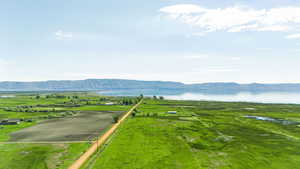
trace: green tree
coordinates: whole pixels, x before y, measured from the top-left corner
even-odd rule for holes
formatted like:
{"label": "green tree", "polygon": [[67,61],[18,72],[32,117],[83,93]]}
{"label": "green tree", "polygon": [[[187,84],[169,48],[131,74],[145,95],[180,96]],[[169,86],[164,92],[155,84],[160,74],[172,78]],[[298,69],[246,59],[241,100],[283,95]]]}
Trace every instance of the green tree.
{"label": "green tree", "polygon": [[140,98],[142,99],[144,97],[143,94],[140,94]]}
{"label": "green tree", "polygon": [[119,114],[118,116],[117,114],[113,116],[113,121],[114,123],[118,123],[119,121]]}

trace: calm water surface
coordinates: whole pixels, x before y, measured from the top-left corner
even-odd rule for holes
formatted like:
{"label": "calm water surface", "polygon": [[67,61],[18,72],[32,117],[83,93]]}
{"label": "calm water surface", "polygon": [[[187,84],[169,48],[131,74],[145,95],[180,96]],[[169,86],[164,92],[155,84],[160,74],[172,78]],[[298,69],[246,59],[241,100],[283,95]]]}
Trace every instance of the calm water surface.
{"label": "calm water surface", "polygon": [[258,120],[267,121],[277,123],[284,125],[296,125],[300,123],[298,122],[288,120],[280,119],[276,119],[268,117],[256,116],[255,116],[248,115],[244,117],[249,118],[250,118]]}
{"label": "calm water surface", "polygon": [[195,100],[218,101],[222,101],[235,102],[239,101],[248,102],[273,103],[287,103],[300,104],[300,93],[278,92],[255,93],[245,92],[229,94],[223,94],[191,93],[187,93],[158,91],[153,92],[151,91],[144,92],[142,91],[132,91],[129,90],[125,91],[107,91],[99,92],[100,94],[114,96],[137,96],[141,93],[142,93],[146,96],[152,96],[154,95],[159,96],[163,96],[167,99],[176,100]]}
{"label": "calm water surface", "polygon": [[200,100],[221,101],[240,101],[251,102],[272,103],[289,103],[300,104],[300,93],[282,93],[278,92],[276,93],[261,93],[257,94],[251,93],[241,93],[224,95],[220,94],[208,94],[190,93],[186,93],[178,95],[168,95],[164,97],[168,99],[181,100]]}
{"label": "calm water surface", "polygon": [[0,98],[12,98],[16,96],[10,95],[0,95]]}

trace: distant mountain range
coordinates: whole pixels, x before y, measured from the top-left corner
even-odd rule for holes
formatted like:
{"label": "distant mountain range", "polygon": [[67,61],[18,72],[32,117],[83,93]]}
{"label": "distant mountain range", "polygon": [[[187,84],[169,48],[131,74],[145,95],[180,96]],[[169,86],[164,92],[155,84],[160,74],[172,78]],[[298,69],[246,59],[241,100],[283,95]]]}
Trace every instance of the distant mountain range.
{"label": "distant mountain range", "polygon": [[300,83],[271,84],[261,84],[255,83],[249,84],[227,83],[210,83],[190,84],[186,84],[178,82],[152,81],[127,80],[119,79],[88,79],[86,80],[74,80],[52,81],[30,82],[0,82],[0,91],[66,91],[81,91],[114,90],[153,90],[162,91],[160,90],[169,91],[191,92],[212,93],[225,93],[248,92],[300,92]]}

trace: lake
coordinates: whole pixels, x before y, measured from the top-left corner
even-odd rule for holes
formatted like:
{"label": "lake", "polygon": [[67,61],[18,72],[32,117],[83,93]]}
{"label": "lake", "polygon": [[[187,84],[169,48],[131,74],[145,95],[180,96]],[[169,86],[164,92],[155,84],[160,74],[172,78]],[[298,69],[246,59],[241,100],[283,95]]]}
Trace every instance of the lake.
{"label": "lake", "polygon": [[300,104],[300,93],[280,92],[267,92],[253,93],[249,92],[231,93],[227,94],[221,93],[216,94],[210,93],[204,93],[188,92],[184,93],[176,91],[152,91],[128,90],[124,90],[120,91],[117,90],[113,91],[105,91],[99,92],[99,94],[113,96],[137,96],[141,93],[142,93],[146,96],[152,96],[154,95],[159,96],[163,96],[167,99],[176,100],[192,100],[219,101],[236,102],[240,101],[245,102],[249,102],[270,103],[285,103]]}
{"label": "lake", "polygon": [[186,93],[179,95],[169,95],[164,97],[168,99],[183,100],[200,100],[219,101],[237,101],[250,102],[271,103],[289,103],[300,104],[300,93],[282,93],[278,92],[266,93],[260,93],[256,94],[252,93],[248,93],[242,92],[244,93],[230,94],[226,95],[218,94],[208,94],[190,93]]}

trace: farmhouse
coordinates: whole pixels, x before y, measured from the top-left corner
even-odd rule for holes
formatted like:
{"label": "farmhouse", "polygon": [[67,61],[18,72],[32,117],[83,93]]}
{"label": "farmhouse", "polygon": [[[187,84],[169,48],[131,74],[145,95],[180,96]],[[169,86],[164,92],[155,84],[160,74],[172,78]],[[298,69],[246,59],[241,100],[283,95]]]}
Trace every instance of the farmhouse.
{"label": "farmhouse", "polygon": [[168,114],[177,114],[177,111],[167,111],[169,112],[165,112]]}
{"label": "farmhouse", "polygon": [[8,120],[2,120],[0,123],[0,125],[16,125],[20,124],[20,120],[18,119],[12,119]]}

